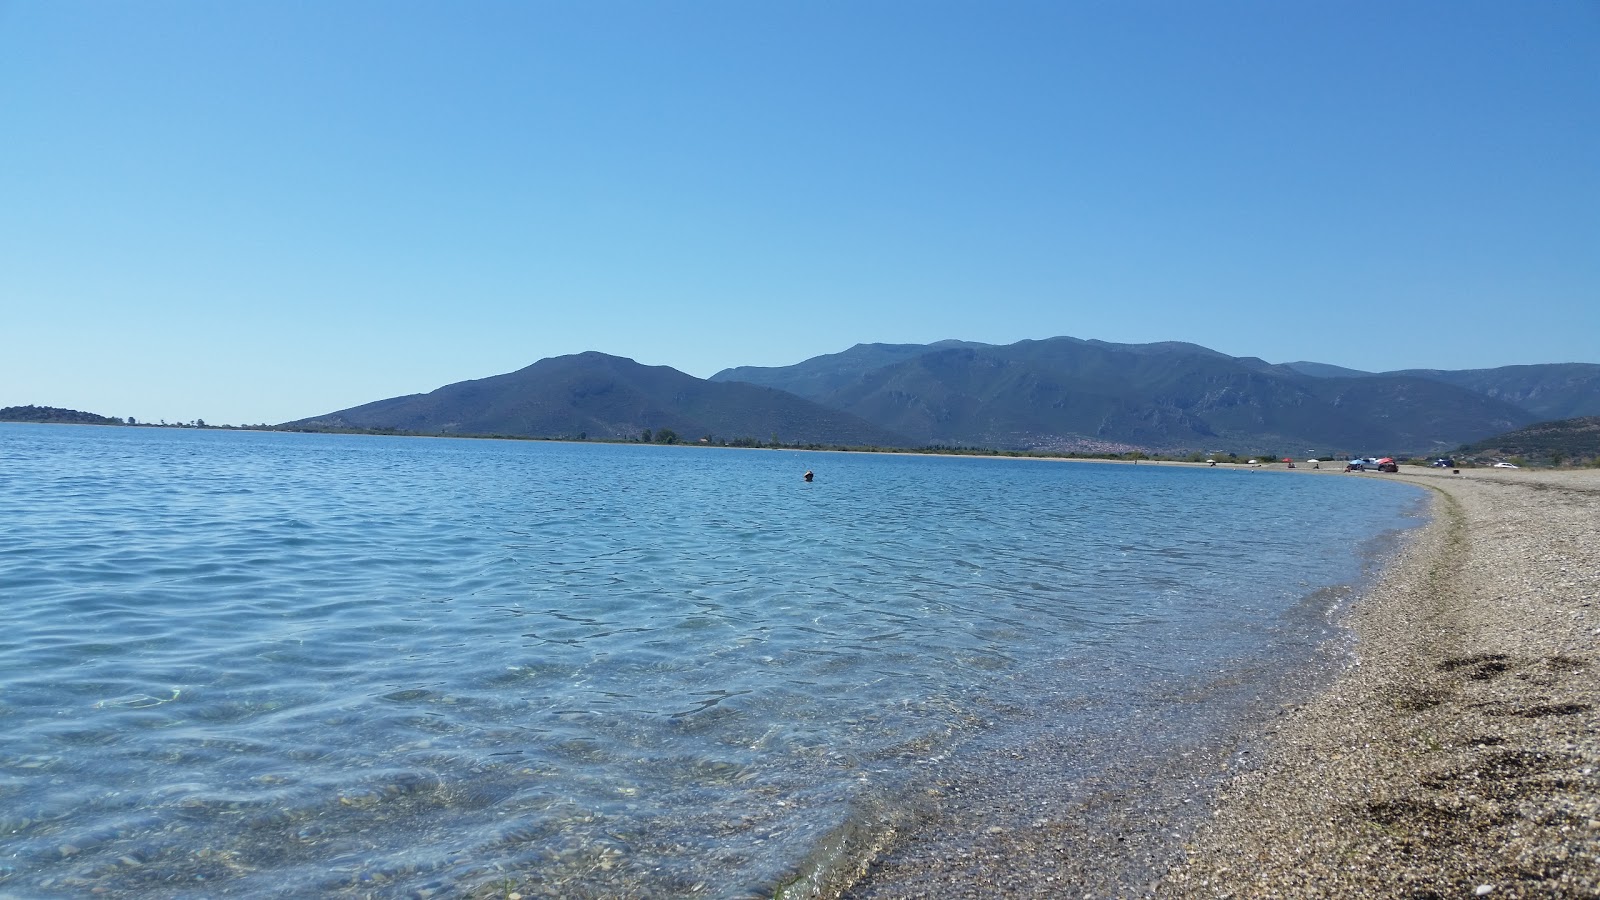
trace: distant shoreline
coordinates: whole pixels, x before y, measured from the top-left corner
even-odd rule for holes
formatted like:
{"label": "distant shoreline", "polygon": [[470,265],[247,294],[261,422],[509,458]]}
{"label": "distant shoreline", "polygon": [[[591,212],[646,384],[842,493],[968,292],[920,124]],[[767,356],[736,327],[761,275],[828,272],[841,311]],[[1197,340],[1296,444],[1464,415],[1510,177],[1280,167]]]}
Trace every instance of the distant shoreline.
{"label": "distant shoreline", "polygon": [[[1173,458],[1172,454],[1144,454],[1139,458],[1129,459],[1125,453],[1098,456],[1085,451],[1052,452],[974,448],[950,449],[885,448],[865,446],[820,446],[812,444],[704,443],[697,441],[679,441],[671,443],[644,442],[639,440],[532,436],[422,433],[360,429],[305,429],[255,425],[220,425],[181,423],[69,422],[56,421],[0,420],[17,424],[40,425],[84,425],[100,427],[200,430],[239,432],[344,435],[455,440],[492,440],[589,445],[650,446],[725,450],[781,450],[798,452],[879,454],[934,457],[1010,459],[1046,461],[1173,466],[1243,470],[1343,473],[1344,459],[1335,457],[1324,460],[1296,460],[1292,466],[1276,459],[1253,463],[1236,459],[1220,459],[1215,463]],[[1419,466],[1402,464],[1401,474],[1431,471]],[[1459,473],[1465,474],[1484,468],[1464,462]],[[1312,469],[1308,464],[1322,464],[1324,468]],[[1574,468],[1563,469],[1542,471],[1570,471]]]}

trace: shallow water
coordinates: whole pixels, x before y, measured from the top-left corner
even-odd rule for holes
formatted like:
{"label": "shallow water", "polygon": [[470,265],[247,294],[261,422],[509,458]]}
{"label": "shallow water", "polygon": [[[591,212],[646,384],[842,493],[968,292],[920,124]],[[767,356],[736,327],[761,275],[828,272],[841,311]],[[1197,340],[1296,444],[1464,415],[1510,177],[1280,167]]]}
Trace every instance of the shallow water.
{"label": "shallow water", "polygon": [[24,895],[458,895],[516,884],[526,896],[768,895],[848,823],[904,805],[906,788],[964,744],[1048,715],[1053,727],[1112,733],[1124,717],[1233,671],[1294,664],[1285,652],[1328,628],[1304,606],[1320,588],[1360,578],[1362,541],[1406,523],[1416,495],[1362,478],[1304,478],[1243,471],[990,459],[0,424],[0,857],[0,892]]}

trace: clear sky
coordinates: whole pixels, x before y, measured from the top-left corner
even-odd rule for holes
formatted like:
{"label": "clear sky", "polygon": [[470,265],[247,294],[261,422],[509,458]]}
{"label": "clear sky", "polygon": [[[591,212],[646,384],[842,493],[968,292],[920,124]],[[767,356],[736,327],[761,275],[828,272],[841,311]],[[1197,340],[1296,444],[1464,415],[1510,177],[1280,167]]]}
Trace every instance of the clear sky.
{"label": "clear sky", "polygon": [[148,420],[273,423],[518,369],[541,358],[596,349],[704,377],[733,365],[785,365],[862,342],[1009,341],[1063,335],[1123,342],[1183,340],[1276,362],[1308,359],[1371,370],[1600,360],[1600,2],[1382,2],[999,0],[408,2],[404,0],[152,0],[136,3],[0,0],[0,405],[36,403]]}

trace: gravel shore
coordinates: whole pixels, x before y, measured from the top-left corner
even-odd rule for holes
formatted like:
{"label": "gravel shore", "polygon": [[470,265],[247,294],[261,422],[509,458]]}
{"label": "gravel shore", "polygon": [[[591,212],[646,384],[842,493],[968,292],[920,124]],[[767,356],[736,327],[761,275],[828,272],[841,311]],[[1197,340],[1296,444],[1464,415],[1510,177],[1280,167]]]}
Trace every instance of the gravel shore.
{"label": "gravel shore", "polygon": [[1225,784],[1213,819],[1200,828],[1157,890],[1161,897],[1600,897],[1600,628],[1600,471],[1467,470],[1457,477],[1442,470],[1404,475],[1436,488],[1433,520],[1352,611],[1358,660],[1329,690],[1270,725],[1260,760]]}
{"label": "gravel shore", "polygon": [[[1308,699],[1255,718],[1260,730],[1197,743],[1161,760],[1132,759],[1111,781],[1142,790],[1104,793],[1071,777],[984,778],[975,802],[940,803],[937,813],[904,835],[887,835],[877,856],[841,896],[856,898],[961,897],[1600,897],[1600,496],[1600,471],[1408,470],[1401,476],[1343,475],[1324,469],[1308,476],[1397,478],[1434,488],[1431,524],[1411,534],[1378,579],[1349,610],[1356,660],[1332,681],[1286,693]],[[1069,759],[1073,748],[1038,746],[1033,751]]]}

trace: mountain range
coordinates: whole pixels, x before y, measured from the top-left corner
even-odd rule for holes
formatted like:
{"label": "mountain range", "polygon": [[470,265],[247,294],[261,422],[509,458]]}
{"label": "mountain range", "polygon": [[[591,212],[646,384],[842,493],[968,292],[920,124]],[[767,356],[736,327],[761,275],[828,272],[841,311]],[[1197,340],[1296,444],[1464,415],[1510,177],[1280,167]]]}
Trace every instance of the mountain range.
{"label": "mountain range", "polygon": [[[1519,365],[1487,369],[1458,370],[1412,369],[1381,373],[1390,376],[1414,376],[1463,387],[1474,392],[1507,401],[1532,413],[1542,421],[1578,417],[1595,413],[1600,391],[1600,368],[1593,364],[1567,363],[1563,364]],[[1297,362],[1285,364],[1308,375],[1370,377],[1376,374],[1316,363]]]}
{"label": "mountain range", "polygon": [[667,429],[689,440],[708,438],[850,445],[907,446],[907,438],[840,410],[829,408],[781,390],[740,382],[721,383],[699,379],[666,366],[643,366],[629,359],[593,352],[543,359],[516,372],[448,385],[431,392],[392,398],[286,424],[288,428],[392,430],[428,434],[469,434],[616,440],[639,437],[644,429]]}
{"label": "mountain range", "polygon": [[1124,344],[1059,337],[1000,345],[948,340],[930,344],[863,344],[786,367],[730,367],[703,381],[673,369],[591,352],[538,361],[522,370],[287,423],[285,427],[387,429],[413,432],[628,439],[647,429],[669,429],[689,440],[775,439],[790,444],[975,447],[1054,451],[1227,451],[1295,453],[1434,453],[1544,420],[1600,413],[1600,364],[1569,363],[1468,370],[1413,370],[1373,373],[1313,362],[1275,364],[1179,342]]}

